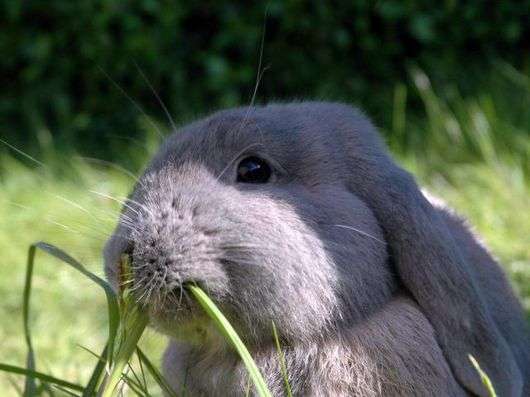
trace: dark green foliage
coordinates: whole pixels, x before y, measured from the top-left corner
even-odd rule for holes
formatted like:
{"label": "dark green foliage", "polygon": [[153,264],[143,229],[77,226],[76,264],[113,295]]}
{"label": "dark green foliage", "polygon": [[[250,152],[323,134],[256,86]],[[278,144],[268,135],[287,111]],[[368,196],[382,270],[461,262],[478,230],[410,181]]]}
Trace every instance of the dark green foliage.
{"label": "dark green foliage", "polygon": [[[135,61],[148,77],[178,123],[216,108],[249,103],[255,83],[261,38],[267,8],[263,64],[267,69],[258,92],[259,103],[274,99],[313,98],[342,100],[360,105],[384,127],[390,127],[394,88],[399,81],[411,86],[408,70],[411,65],[420,67],[441,86],[448,82],[457,84],[462,90],[473,90],[482,83],[481,77],[490,66],[487,60],[501,57],[520,69],[528,66],[530,1],[483,2],[478,0],[433,2],[424,0],[348,1],[272,1],[256,5],[246,2],[208,1],[197,2],[142,0],[73,0],[3,0],[0,4],[0,53],[0,136],[34,154],[54,136],[54,145],[73,147],[84,154],[116,158],[117,147],[123,146],[122,138],[138,136],[143,124],[139,112],[106,77],[101,68],[157,120],[166,120],[162,110],[135,66]],[[416,111],[421,104],[416,93],[409,90],[407,111]]]}

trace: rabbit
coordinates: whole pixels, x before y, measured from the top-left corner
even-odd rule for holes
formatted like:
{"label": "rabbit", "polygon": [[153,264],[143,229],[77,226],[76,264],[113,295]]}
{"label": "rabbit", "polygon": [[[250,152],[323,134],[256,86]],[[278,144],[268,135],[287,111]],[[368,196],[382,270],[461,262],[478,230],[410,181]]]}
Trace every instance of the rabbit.
{"label": "rabbit", "polygon": [[145,170],[124,206],[116,230],[104,248],[106,276],[116,289],[120,283],[119,259],[124,252],[132,256],[133,288],[138,301],[145,307],[153,327],[170,338],[163,360],[164,375],[174,390],[192,396],[237,396],[255,392],[242,362],[186,290],[188,283],[201,286],[222,310],[247,345],[273,395],[286,395],[286,386],[271,326],[276,325],[282,348],[289,386],[294,396],[488,396],[488,392],[468,356],[473,355],[487,373],[500,397],[530,395],[530,344],[523,310],[499,265],[458,216],[420,190],[411,175],[398,166],[389,155],[373,124],[358,110],[345,104],[320,102],[294,102],[245,107],[220,111],[183,127],[168,137]]}

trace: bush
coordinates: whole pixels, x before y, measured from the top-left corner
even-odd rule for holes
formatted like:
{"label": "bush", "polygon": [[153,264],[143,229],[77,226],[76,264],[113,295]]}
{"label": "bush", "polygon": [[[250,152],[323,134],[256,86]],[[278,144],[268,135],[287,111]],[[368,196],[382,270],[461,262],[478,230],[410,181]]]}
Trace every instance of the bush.
{"label": "bush", "polygon": [[[0,21],[3,31],[0,40],[1,59],[0,64],[0,135],[20,147],[35,152],[38,141],[42,147],[53,136],[55,146],[72,146],[81,152],[108,157],[117,151],[117,136],[136,137],[142,127],[139,112],[107,78],[105,72],[152,116],[161,121],[165,115],[135,65],[139,65],[178,122],[216,108],[249,103],[254,88],[262,33],[266,14],[263,66],[268,67],[258,90],[258,101],[299,97],[342,100],[362,105],[383,127],[390,124],[390,108],[396,83],[409,81],[407,69],[412,64],[420,67],[439,84],[455,82],[464,90],[475,90],[491,59],[502,58],[520,68],[527,68],[530,26],[527,17],[530,1],[508,1],[487,5],[477,0],[460,4],[451,0],[441,3],[417,0],[307,2],[270,0],[267,6],[225,1],[179,2],[148,0],[81,0],[73,2],[58,0],[4,0],[0,6]],[[408,109],[420,106],[419,98],[408,96]]]}

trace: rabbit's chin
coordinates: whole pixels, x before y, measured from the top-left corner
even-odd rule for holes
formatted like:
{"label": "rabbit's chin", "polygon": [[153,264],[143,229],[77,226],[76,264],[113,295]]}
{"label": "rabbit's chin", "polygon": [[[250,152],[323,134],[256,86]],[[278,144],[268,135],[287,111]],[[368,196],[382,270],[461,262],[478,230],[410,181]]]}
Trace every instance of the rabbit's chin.
{"label": "rabbit's chin", "polygon": [[213,329],[213,325],[207,317],[197,312],[185,314],[175,314],[171,315],[158,313],[150,316],[150,326],[157,331],[179,341],[185,342],[189,344],[203,346],[209,341],[213,340],[215,333]]}
{"label": "rabbit's chin", "polygon": [[182,340],[195,339],[204,333],[204,329],[208,327],[210,321],[196,302],[189,298],[179,297],[179,299],[154,299],[147,302],[143,305],[149,317],[150,325],[157,330],[172,337]]}
{"label": "rabbit's chin", "polygon": [[148,316],[150,325],[154,329],[175,339],[192,343],[204,343],[205,339],[210,333],[211,321],[204,311],[186,289],[178,288],[167,294],[163,294],[159,291],[150,295],[148,299],[143,298],[141,305]]}

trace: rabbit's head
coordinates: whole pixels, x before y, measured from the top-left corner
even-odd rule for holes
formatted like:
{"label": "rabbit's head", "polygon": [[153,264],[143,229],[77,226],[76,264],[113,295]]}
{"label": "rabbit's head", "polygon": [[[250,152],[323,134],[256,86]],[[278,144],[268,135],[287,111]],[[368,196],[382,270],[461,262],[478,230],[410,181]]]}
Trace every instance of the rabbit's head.
{"label": "rabbit's head", "polygon": [[359,112],[345,105],[312,102],[244,108],[223,111],[182,128],[168,138],[137,184],[125,206],[117,230],[105,247],[106,270],[109,279],[117,285],[119,257],[125,252],[132,256],[133,288],[138,299],[148,310],[155,326],[174,336],[189,326],[200,328],[204,323],[200,310],[187,294],[186,284],[195,283],[205,289],[249,343],[258,343],[271,337],[271,321],[275,323],[281,336],[290,342],[315,340],[361,321],[388,301],[398,285],[408,290],[433,325],[440,344],[456,376],[463,385],[477,394],[484,394],[484,389],[468,358],[468,354],[475,356],[495,382],[501,395],[515,395],[522,385],[515,376],[509,379],[503,375],[507,371],[518,372],[510,350],[491,319],[475,281],[445,225],[419,190],[411,177],[394,163],[386,152],[373,126]]}
{"label": "rabbit's head", "polygon": [[155,324],[170,333],[178,333],[179,327],[193,321],[200,312],[188,298],[184,285],[195,283],[204,288],[244,335],[258,343],[261,337],[270,338],[272,320],[284,338],[292,340],[307,340],[332,331],[341,324],[360,321],[388,300],[394,284],[387,262],[386,244],[381,230],[370,208],[347,187],[346,159],[341,159],[334,136],[315,123],[315,115],[298,111],[295,118],[282,107],[271,107],[223,111],[178,131],[167,140],[138,183],[124,210],[118,231],[107,249],[107,271],[111,280],[115,280],[117,256],[126,249],[132,256],[133,288],[139,301],[147,307]]}

